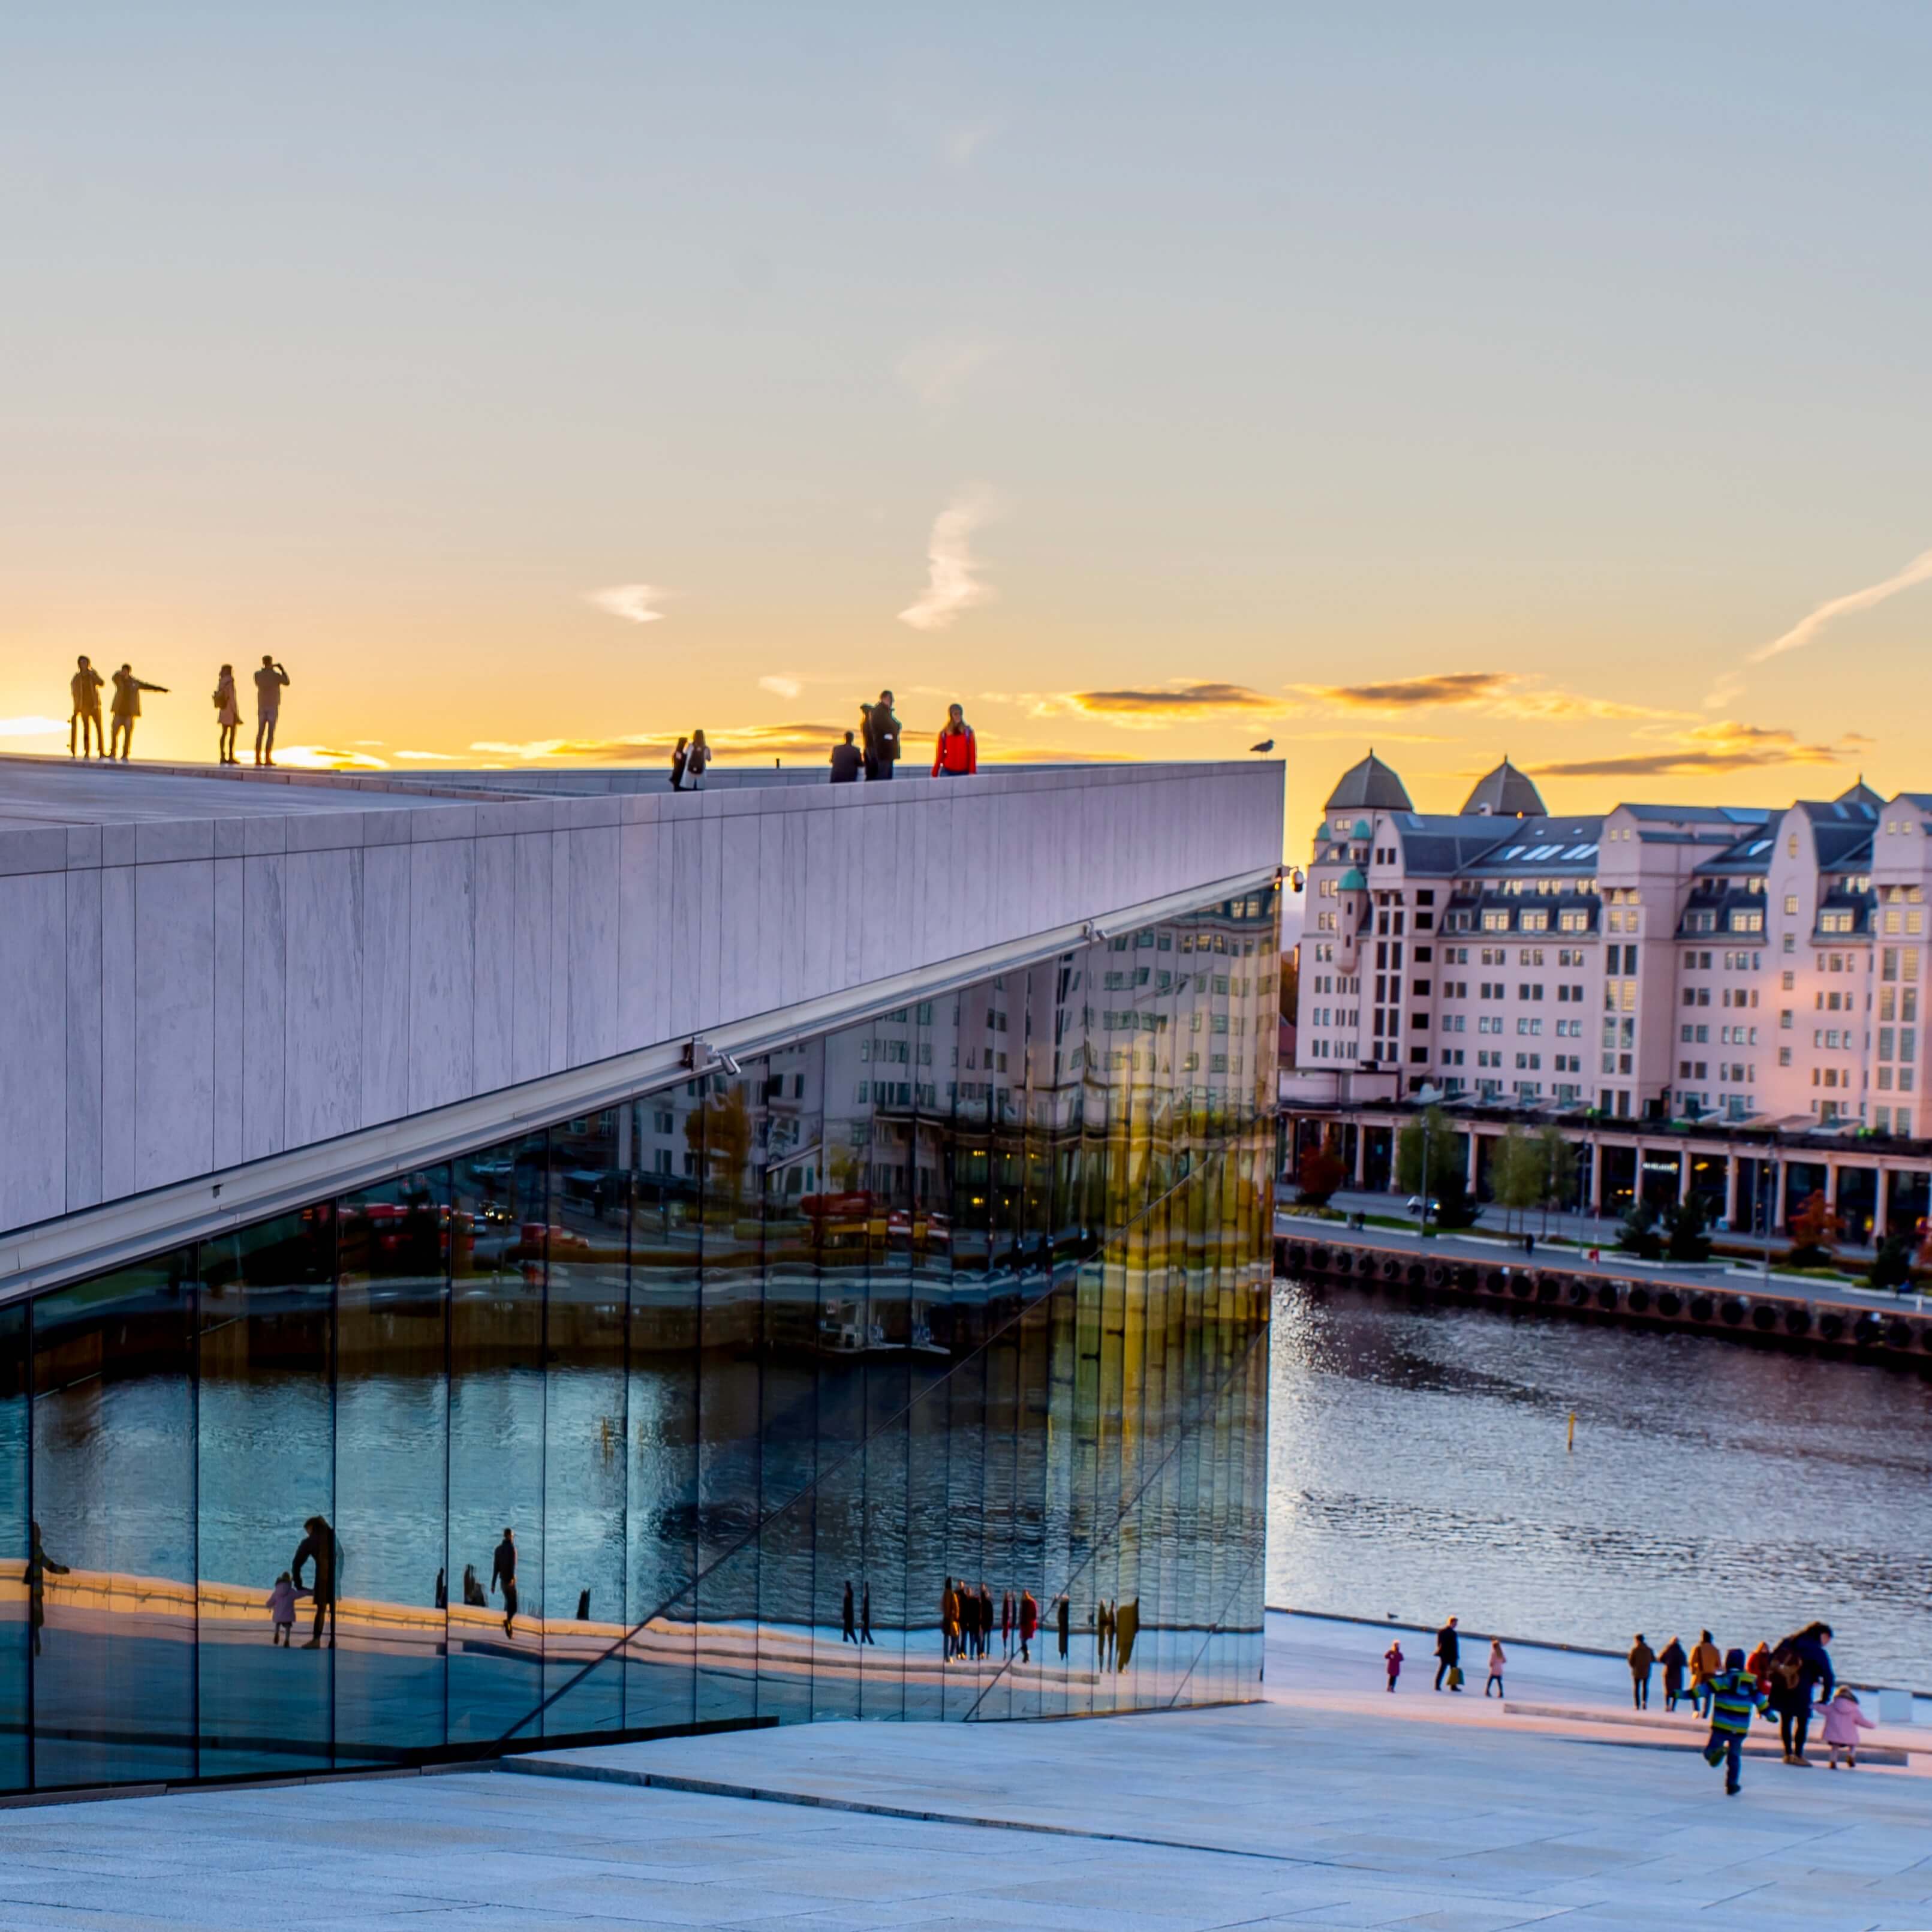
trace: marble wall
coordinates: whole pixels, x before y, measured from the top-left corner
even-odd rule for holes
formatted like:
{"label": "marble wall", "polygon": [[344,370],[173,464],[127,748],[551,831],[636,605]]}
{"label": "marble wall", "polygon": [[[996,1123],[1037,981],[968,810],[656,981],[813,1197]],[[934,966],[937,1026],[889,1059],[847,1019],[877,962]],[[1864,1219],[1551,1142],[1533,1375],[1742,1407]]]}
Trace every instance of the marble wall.
{"label": "marble wall", "polygon": [[353,809],[0,830],[0,1229],[14,1228],[908,971],[1279,862],[1282,832],[1282,767],[1254,764],[1070,767],[847,788],[818,784],[452,802],[358,790]]}

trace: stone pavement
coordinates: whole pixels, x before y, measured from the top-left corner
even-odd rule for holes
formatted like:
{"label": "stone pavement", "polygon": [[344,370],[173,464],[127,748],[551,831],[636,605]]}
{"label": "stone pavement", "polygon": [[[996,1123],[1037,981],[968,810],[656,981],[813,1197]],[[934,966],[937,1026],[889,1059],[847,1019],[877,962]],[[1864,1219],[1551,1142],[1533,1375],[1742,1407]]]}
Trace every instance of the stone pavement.
{"label": "stone pavement", "polygon": [[[1478,1932],[1538,1924],[1600,1932],[1803,1927],[1806,1932],[1910,1932],[1932,1926],[1932,1783],[1896,1772],[1802,1772],[1753,1761],[1736,1801],[1690,1749],[1598,1743],[1522,1727],[1475,1700],[1403,1694],[1388,1712],[1356,1692],[1294,1681],[1316,1646],[1292,1626],[1271,1629],[1270,1701],[1251,1706],[1100,1720],[970,1726],[835,1724],[545,1754],[497,1772],[222,1792],[0,1812],[0,1928],[289,1929],[504,1927],[506,1932],[674,1925],[812,1932],[881,1927],[1066,1932],[1208,1932],[1208,1928],[1397,1926]],[[653,1789],[646,1778],[712,1789]]]}

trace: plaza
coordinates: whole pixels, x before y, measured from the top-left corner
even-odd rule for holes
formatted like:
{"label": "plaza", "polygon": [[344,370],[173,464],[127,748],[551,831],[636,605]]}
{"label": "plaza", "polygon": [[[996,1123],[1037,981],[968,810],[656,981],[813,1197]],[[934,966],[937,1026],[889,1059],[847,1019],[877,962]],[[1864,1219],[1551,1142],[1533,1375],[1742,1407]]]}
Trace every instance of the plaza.
{"label": "plaza", "polygon": [[1376,1679],[1384,1631],[1269,1616],[1266,1702],[1094,1721],[961,1726],[826,1725],[544,1754],[481,1771],[36,1806],[0,1813],[0,1923],[135,1932],[514,1926],[525,1932],[590,1927],[1054,1928],[1054,1932],[1205,1932],[1224,1927],[1396,1926],[1489,1932],[1536,1924],[1604,1932],[1802,1925],[1809,1932],[1905,1932],[1932,1922],[1924,1778],[1892,1768],[1802,1774],[1753,1757],[1742,1798],[1730,1802],[1684,1736],[1654,1742],[1612,1724],[1618,1660],[1526,1652],[1521,1694],[1557,1718],[1431,1694],[1425,1674],[1389,1700]]}

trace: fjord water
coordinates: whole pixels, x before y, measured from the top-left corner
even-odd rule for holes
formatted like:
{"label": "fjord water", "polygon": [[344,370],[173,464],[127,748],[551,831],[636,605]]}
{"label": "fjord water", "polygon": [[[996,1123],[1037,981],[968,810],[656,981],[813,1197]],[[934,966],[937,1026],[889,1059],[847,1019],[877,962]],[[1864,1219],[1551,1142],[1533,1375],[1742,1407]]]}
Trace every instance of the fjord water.
{"label": "fjord water", "polygon": [[[1911,1372],[1779,1352],[1696,1334],[1641,1332],[1482,1308],[1414,1307],[1344,1289],[1277,1284],[1272,1334],[1268,1601],[1298,1609],[1431,1624],[1456,1614],[1466,1629],[1624,1651],[1640,1630],[1658,1649],[1673,1634],[1690,1646],[1708,1626],[1721,1646],[1775,1638],[1816,1617],[1834,1626],[1834,1658],[1852,1682],[1932,1688],[1932,1384]],[[1577,1413],[1576,1450],[1565,1451],[1568,1415]]]}

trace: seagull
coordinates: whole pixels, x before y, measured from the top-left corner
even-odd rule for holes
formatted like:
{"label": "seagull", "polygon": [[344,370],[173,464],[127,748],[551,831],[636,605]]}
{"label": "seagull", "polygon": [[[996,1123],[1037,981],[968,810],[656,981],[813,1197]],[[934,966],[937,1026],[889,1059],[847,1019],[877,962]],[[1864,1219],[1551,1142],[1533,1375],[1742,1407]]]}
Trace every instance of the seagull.
{"label": "seagull", "polygon": [[1275,741],[1273,737],[1250,747],[1251,752],[1256,754],[1264,754],[1274,749]]}

